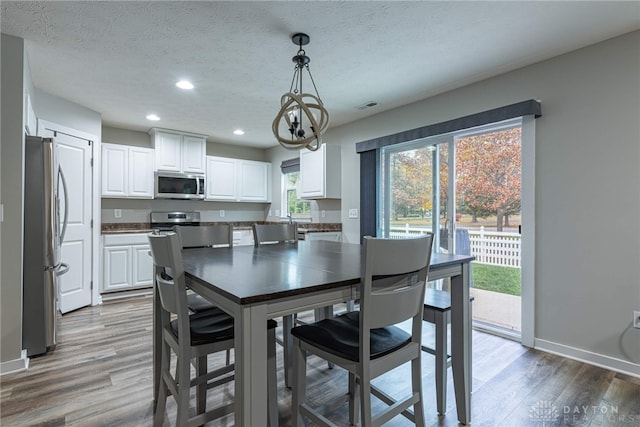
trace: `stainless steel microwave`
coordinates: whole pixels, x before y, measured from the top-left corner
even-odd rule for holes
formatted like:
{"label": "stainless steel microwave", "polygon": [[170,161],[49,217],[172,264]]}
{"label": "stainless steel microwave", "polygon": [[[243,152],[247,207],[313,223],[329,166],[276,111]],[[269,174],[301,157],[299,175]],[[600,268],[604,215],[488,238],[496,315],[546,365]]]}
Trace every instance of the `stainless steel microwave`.
{"label": "stainless steel microwave", "polygon": [[181,173],[157,171],[155,174],[155,198],[183,199],[205,199],[205,175],[194,173]]}

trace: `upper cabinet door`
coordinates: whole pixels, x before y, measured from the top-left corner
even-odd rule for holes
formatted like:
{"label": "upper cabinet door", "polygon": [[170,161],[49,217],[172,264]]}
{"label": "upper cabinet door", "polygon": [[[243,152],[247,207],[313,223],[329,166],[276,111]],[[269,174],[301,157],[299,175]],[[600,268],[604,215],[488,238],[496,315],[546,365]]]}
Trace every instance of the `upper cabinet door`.
{"label": "upper cabinet door", "polygon": [[129,198],[153,198],[153,150],[148,148],[128,146],[124,145],[103,143],[102,148],[101,170],[102,182],[102,197]]}
{"label": "upper cabinet door", "polygon": [[339,199],[341,192],[341,147],[332,145],[322,144],[317,151],[304,150],[300,151],[300,197],[307,199]]}
{"label": "upper cabinet door", "polygon": [[204,174],[206,169],[206,136],[202,135],[153,128],[149,132],[152,138],[152,144],[155,149],[155,170],[166,171]]}
{"label": "upper cabinet door", "polygon": [[219,200],[236,201],[236,166],[237,164],[236,159],[212,156],[207,156],[206,160],[207,164],[206,175],[206,199],[213,200]]}
{"label": "upper cabinet door", "polygon": [[182,136],[178,134],[163,132],[156,132],[154,140],[155,156],[155,169],[160,170],[180,172],[182,167],[181,161],[182,157]]}
{"label": "upper cabinet door", "polygon": [[111,144],[103,143],[101,153],[101,177],[102,175],[101,183],[102,189],[101,193],[103,197],[127,197],[128,169],[128,147],[123,145]]}
{"label": "upper cabinet door", "polygon": [[270,176],[271,164],[265,162],[238,160],[238,184],[239,190],[238,199],[241,201],[267,202],[270,200]]}
{"label": "upper cabinet door", "polygon": [[182,142],[182,172],[205,173],[206,167],[206,140],[204,137],[196,136],[184,135]]}
{"label": "upper cabinet door", "polygon": [[254,161],[213,156],[207,156],[207,165],[206,200],[253,202],[270,202],[271,164],[267,162]]}
{"label": "upper cabinet door", "polygon": [[154,153],[152,149],[139,147],[129,147],[129,152],[128,195],[129,197],[140,198],[154,198],[153,165]]}

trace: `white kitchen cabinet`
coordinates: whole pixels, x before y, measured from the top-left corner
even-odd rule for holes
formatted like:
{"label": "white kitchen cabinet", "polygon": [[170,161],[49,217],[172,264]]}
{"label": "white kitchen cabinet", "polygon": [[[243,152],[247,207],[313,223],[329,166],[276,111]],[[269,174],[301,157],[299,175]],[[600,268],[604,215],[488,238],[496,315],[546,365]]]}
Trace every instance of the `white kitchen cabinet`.
{"label": "white kitchen cabinet", "polygon": [[339,199],[341,196],[341,146],[322,144],[317,151],[304,150],[300,151],[300,188],[299,197],[303,199]]}
{"label": "white kitchen cabinet", "polygon": [[325,240],[334,241],[338,242],[341,241],[341,232],[337,231],[329,231],[325,232],[310,232],[306,234],[305,240]]}
{"label": "white kitchen cabinet", "polygon": [[238,160],[237,167],[237,171],[238,201],[266,202],[270,201],[271,164],[264,162],[245,160]]}
{"label": "white kitchen cabinet", "polygon": [[152,139],[152,144],[155,150],[155,170],[191,173],[204,173],[206,168],[206,136],[202,135],[152,128],[149,132]]}
{"label": "white kitchen cabinet", "polygon": [[205,198],[208,200],[235,201],[237,197],[237,180],[236,175],[237,161],[236,159],[213,156],[207,156],[206,161],[206,194]]}
{"label": "white kitchen cabinet", "polygon": [[200,136],[184,135],[182,139],[182,172],[193,172],[204,173],[206,169],[206,137]]}
{"label": "white kitchen cabinet", "polygon": [[101,169],[102,179],[102,197],[127,198],[153,198],[154,194],[153,187],[153,150],[148,148],[102,143]]}
{"label": "white kitchen cabinet", "polygon": [[270,202],[271,163],[213,156],[207,156],[206,189],[206,200],[245,202]]}
{"label": "white kitchen cabinet", "polygon": [[134,233],[132,234],[116,234],[103,236],[103,266],[101,291],[105,293],[110,292],[152,287],[153,283],[153,260],[149,254],[150,248],[146,233]]}

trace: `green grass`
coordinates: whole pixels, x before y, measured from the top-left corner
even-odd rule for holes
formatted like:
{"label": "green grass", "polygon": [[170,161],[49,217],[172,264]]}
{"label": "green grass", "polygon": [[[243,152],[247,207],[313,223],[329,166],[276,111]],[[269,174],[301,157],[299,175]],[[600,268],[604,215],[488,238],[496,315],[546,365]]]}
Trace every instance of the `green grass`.
{"label": "green grass", "polygon": [[519,296],[521,295],[520,269],[509,267],[502,267],[473,263],[472,267],[473,287],[480,289]]}

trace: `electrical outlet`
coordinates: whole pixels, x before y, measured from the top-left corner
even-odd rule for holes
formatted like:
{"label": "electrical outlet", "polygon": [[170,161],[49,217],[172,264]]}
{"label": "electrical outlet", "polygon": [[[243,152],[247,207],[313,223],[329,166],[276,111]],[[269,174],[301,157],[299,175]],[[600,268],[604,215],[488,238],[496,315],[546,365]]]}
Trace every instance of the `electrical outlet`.
{"label": "electrical outlet", "polygon": [[350,208],[348,212],[348,217],[352,219],[357,219],[358,217],[358,209],[356,208]]}
{"label": "electrical outlet", "polygon": [[122,214],[121,209],[114,209],[114,218],[121,218],[122,216]]}
{"label": "electrical outlet", "polygon": [[636,328],[640,329],[640,311],[634,311],[634,319],[633,324],[634,328]]}
{"label": "electrical outlet", "polygon": [[325,210],[321,210],[321,217],[324,218],[325,218],[326,214],[326,211]]}
{"label": "electrical outlet", "polygon": [[219,212],[219,216],[222,218],[223,217],[225,217],[225,211],[221,209]]}

